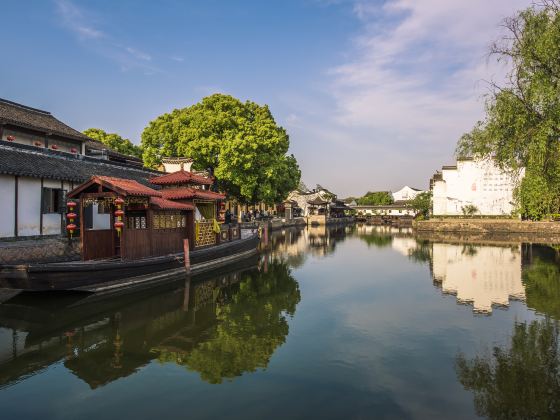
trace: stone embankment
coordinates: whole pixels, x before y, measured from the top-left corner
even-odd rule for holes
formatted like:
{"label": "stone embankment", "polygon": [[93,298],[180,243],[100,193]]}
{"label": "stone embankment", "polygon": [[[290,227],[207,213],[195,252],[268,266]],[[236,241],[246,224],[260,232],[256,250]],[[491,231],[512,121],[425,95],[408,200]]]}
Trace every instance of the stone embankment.
{"label": "stone embankment", "polygon": [[473,238],[484,239],[482,238],[510,237],[522,242],[527,242],[560,243],[560,222],[539,222],[523,221],[511,219],[459,219],[446,218],[444,219],[434,219],[423,221],[416,221],[412,224],[414,229],[419,236],[436,238],[441,235],[448,237],[451,233],[455,236],[467,236]]}
{"label": "stone embankment", "polygon": [[80,258],[80,238],[74,238],[70,243],[66,237],[37,237],[14,241],[0,241],[0,265],[5,264],[20,264],[33,262],[40,263],[76,260]]}

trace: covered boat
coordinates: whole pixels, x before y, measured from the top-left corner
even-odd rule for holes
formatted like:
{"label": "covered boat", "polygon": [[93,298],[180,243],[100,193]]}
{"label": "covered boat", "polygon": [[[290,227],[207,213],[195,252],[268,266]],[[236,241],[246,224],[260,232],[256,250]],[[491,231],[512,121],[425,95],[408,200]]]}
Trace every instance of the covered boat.
{"label": "covered boat", "polygon": [[183,170],[151,179],[153,189],[134,180],[95,175],[88,181],[68,193],[67,231],[71,240],[80,240],[82,261],[6,266],[0,268],[0,287],[36,291],[69,290],[99,291],[153,281],[163,281],[166,275],[177,272],[198,272],[227,264],[255,253],[259,242],[258,234],[242,235],[239,227],[220,223],[221,204],[226,196],[208,189],[214,181],[210,178]]}

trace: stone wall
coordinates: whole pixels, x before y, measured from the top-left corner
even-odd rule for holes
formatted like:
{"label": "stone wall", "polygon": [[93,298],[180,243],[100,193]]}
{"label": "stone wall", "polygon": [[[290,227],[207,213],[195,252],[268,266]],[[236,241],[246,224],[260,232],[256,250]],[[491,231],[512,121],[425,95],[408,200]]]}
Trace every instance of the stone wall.
{"label": "stone wall", "polygon": [[415,221],[412,226],[419,235],[436,237],[447,234],[475,236],[479,239],[486,238],[512,236],[523,242],[535,242],[560,243],[560,222],[538,222],[524,221],[509,219],[456,219],[447,218],[443,219],[434,219],[423,221]]}
{"label": "stone wall", "polygon": [[70,244],[67,238],[55,237],[46,238],[42,238],[11,241],[0,241],[0,264],[17,264],[64,261],[75,260],[80,259],[80,242],[79,238],[74,238]]}

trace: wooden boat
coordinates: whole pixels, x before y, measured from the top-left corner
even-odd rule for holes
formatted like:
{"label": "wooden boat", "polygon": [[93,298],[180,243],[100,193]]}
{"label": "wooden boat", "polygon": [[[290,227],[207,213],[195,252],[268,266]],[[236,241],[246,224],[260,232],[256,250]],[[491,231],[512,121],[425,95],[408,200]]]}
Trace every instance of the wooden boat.
{"label": "wooden boat", "polygon": [[[15,289],[27,291],[60,291],[77,290],[91,292],[160,283],[176,273],[196,273],[225,265],[256,253],[260,240],[256,232],[243,236],[239,226],[231,226],[218,223],[219,208],[216,203],[226,198],[222,195],[203,188],[209,182],[204,178],[184,171],[168,174],[151,181],[156,185],[166,185],[159,191],[130,180],[96,176],[67,194],[70,200],[68,204],[67,227],[70,237],[78,228],[73,222],[79,219],[82,261],[40,264],[0,266],[0,288]],[[198,184],[199,189],[191,187],[193,182]]]}

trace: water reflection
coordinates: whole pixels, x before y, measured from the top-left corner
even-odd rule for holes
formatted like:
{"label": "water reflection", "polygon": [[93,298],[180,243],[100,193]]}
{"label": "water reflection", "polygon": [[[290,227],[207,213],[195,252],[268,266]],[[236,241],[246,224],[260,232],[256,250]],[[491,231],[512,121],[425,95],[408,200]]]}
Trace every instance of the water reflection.
{"label": "water reflection", "polygon": [[478,415],[493,419],[516,418],[524,419],[549,418],[557,418],[560,414],[560,364],[559,327],[557,322],[547,319],[515,324],[509,345],[494,347],[491,352],[483,353],[471,359],[463,354],[458,355],[456,361],[456,370],[459,381],[466,389],[474,393],[475,408]]}
{"label": "water reflection", "polygon": [[19,297],[0,306],[0,324],[12,333],[1,335],[0,386],[4,387],[40,372],[49,365],[61,361],[66,368],[94,389],[123,377],[129,376],[154,360],[164,363],[175,363],[200,374],[201,378],[210,383],[218,383],[266,367],[274,351],[283,344],[288,333],[287,317],[293,316],[300,299],[299,287],[285,262],[271,261],[261,270],[250,268],[195,281],[172,285],[170,290],[146,295],[104,299],[93,295],[85,299],[73,297],[50,300]]}

